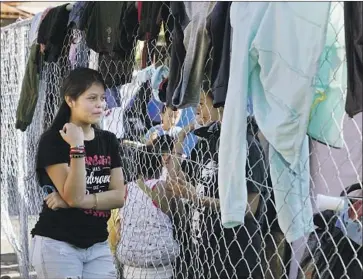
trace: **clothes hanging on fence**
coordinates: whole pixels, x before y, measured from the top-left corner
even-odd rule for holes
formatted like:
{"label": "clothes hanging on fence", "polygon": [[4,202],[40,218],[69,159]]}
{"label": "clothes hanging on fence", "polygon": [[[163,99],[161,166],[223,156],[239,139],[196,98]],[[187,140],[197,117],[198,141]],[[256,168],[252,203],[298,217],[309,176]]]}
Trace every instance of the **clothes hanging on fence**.
{"label": "clothes hanging on fence", "polygon": [[87,2],[86,6],[80,21],[80,29],[86,31],[86,40],[88,47],[99,54],[99,66],[98,70],[102,75],[105,81],[106,86],[110,88],[119,86],[127,83],[131,81],[133,64],[134,54],[133,50],[134,44],[134,39],[138,26],[137,11],[135,7],[135,2],[128,1],[122,2]]}
{"label": "clothes hanging on fence", "polygon": [[37,13],[33,18],[31,24],[31,26],[29,32],[29,44],[30,46],[38,42],[37,41],[37,40],[39,28],[42,20],[42,14],[44,13]]}
{"label": "clothes hanging on fence", "polygon": [[66,8],[67,4],[60,6],[50,9],[42,21],[39,28],[38,35],[38,43],[45,45],[44,54],[44,62],[57,62],[58,58],[62,55],[66,48],[64,48],[64,43],[68,30],[69,11]]}
{"label": "clothes hanging on fence", "polygon": [[90,55],[89,50],[84,39],[78,37],[78,33],[75,32],[75,30],[71,30],[73,31],[72,36],[72,43],[70,47],[69,54],[69,59],[71,67],[72,70],[76,68],[83,67],[88,67],[89,65],[89,57]]}
{"label": "clothes hanging on fence", "polygon": [[160,33],[162,23],[164,28],[164,37],[167,51],[171,49],[169,47],[171,43],[170,36],[173,29],[173,21],[170,17],[170,1],[157,1],[151,2],[139,1],[137,2],[138,10],[138,16],[139,26],[137,38],[141,41],[145,41],[142,51],[142,68],[147,67],[145,66],[149,65],[150,60],[154,55],[156,49],[152,46],[157,43],[157,39]]}
{"label": "clothes hanging on fence", "polygon": [[[264,197],[266,190],[262,185],[267,185],[267,175],[265,171],[263,149],[253,135],[252,129],[248,129],[248,143],[249,151],[245,172],[248,179],[247,186],[249,193],[258,193],[260,197],[260,202],[254,217],[250,216],[246,217],[245,225],[232,229],[226,229],[222,227],[220,213],[210,208],[192,204],[193,211],[191,235],[193,244],[192,249],[194,260],[193,266],[198,270],[193,278],[246,278],[250,276],[254,278],[260,278],[261,268],[259,261],[261,250],[261,234],[259,221],[264,207]],[[194,134],[201,138],[192,151],[190,157],[182,163],[182,170],[189,176],[195,187],[199,197],[210,197],[219,199],[218,188],[222,185],[218,181],[218,150],[221,122],[214,122],[194,131]]]}
{"label": "clothes hanging on fence", "polygon": [[[210,80],[212,91],[214,108],[223,107],[225,102],[228,86],[230,59],[231,24],[230,26],[230,8],[231,2],[228,1],[224,2],[217,2],[211,14],[210,21],[207,25],[207,29],[211,38],[212,54],[212,67]],[[223,38],[221,38],[221,34],[223,34]]]}
{"label": "clothes hanging on fence", "polygon": [[124,138],[125,131],[124,124],[124,113],[130,104],[131,101],[140,90],[140,85],[134,82],[132,82],[121,86],[119,94],[121,101],[120,107],[115,107],[107,111],[103,120],[103,129],[107,130],[115,134],[118,139]]}
{"label": "clothes hanging on fence", "polygon": [[166,88],[164,87],[168,85],[164,82],[168,82],[169,70],[168,66],[162,65],[155,69],[155,71],[151,78],[151,82],[152,92],[155,100],[159,102],[165,102],[165,91],[162,90]]}
{"label": "clothes hanging on fence", "polygon": [[[206,28],[207,22],[216,3],[214,2],[184,2],[185,5],[171,6],[176,9],[175,14],[185,14],[179,19],[184,19],[180,26],[185,26],[183,29],[183,37],[180,36],[180,29],[174,34],[177,40],[173,40],[173,44],[184,44],[178,47],[178,52],[175,58],[171,61],[170,68],[177,67],[175,70],[175,76],[170,74],[169,81],[173,86],[166,92],[172,96],[166,98],[171,100],[171,104],[178,108],[185,108],[190,106],[195,107],[199,104],[199,99],[201,87],[205,72],[205,65],[207,60],[207,56],[210,49],[210,38]],[[184,59],[182,55],[186,51]],[[183,46],[184,51],[180,50]],[[175,85],[175,90],[171,91],[174,87]],[[178,28],[175,24],[174,28]],[[183,42],[179,40],[183,38]],[[175,61],[176,57],[179,61]]]}
{"label": "clothes hanging on fence", "polygon": [[124,112],[124,128],[125,130],[124,139],[140,142],[146,133],[152,126],[152,122],[148,113],[147,108],[152,96],[151,90],[148,82],[145,82],[140,88],[136,95],[132,100],[129,105]]}
{"label": "clothes hanging on fence", "polygon": [[313,103],[311,108],[310,119],[307,134],[314,139],[335,148],[342,148],[344,143],[341,132],[343,131],[344,107],[346,100],[345,90],[347,86],[347,69],[345,59],[346,52],[345,49],[344,16],[344,9],[342,4],[331,5],[329,16],[329,24],[328,24],[324,50],[320,58],[319,69],[315,81],[315,91]]}
{"label": "clothes hanging on fence", "polygon": [[121,104],[121,99],[120,92],[119,88],[115,87],[111,87],[113,88],[106,88],[105,93],[105,97],[108,110],[116,107],[119,107]]}
{"label": "clothes hanging on fence", "polygon": [[[46,8],[42,14],[41,18],[41,22],[42,22],[51,9],[51,7],[47,7],[49,8]],[[44,54],[45,48],[45,44],[41,44],[40,42],[40,50],[42,54]],[[38,27],[38,31],[39,33],[39,29]]]}
{"label": "clothes hanging on fence", "polygon": [[[118,138],[123,138],[131,140],[140,141],[148,130],[152,127],[154,118],[151,112],[153,105],[159,106],[159,102],[155,100],[156,91],[160,91],[162,88],[158,90],[156,88],[161,80],[167,73],[167,68],[163,66],[156,69],[153,64],[136,74],[131,83],[126,84],[121,87],[119,94],[114,93],[114,97],[119,98],[120,105],[115,106],[114,101],[110,112],[105,116],[104,127],[118,135]],[[114,119],[114,114],[119,115],[122,110],[122,117],[119,116]]]}
{"label": "clothes hanging on fence", "polygon": [[30,53],[25,71],[25,74],[23,78],[21,90],[16,113],[16,129],[19,129],[24,132],[31,123],[32,121],[38,98],[39,78],[39,74],[40,70],[38,65],[41,65],[40,58],[40,48],[39,44],[33,44],[30,49]]}
{"label": "clothes hanging on fence", "polygon": [[88,47],[99,53],[99,57],[98,70],[102,75],[105,81],[106,86],[110,88],[119,86],[127,83],[131,81],[132,74],[132,63],[130,63],[133,59],[133,48],[134,38],[138,26],[137,19],[137,11],[133,2],[88,2],[81,18],[80,23],[80,29],[86,31],[86,40]]}
{"label": "clothes hanging on fence", "polygon": [[76,27],[74,28],[79,29],[80,25],[80,21],[83,13],[85,9],[86,5],[87,2],[83,1],[77,1],[73,6],[71,11],[69,15],[68,26]]}
{"label": "clothes hanging on fence", "polygon": [[[152,40],[156,39],[159,35],[162,23],[164,23],[164,26],[168,24],[168,18],[170,14],[169,7],[171,2],[167,1],[157,1],[151,2],[141,1],[137,1],[138,7],[138,13],[139,27],[137,35],[138,39],[142,41],[148,40]],[[169,36],[171,36],[165,32],[165,36],[167,47],[170,43]],[[170,32],[173,29],[169,29]]]}
{"label": "clothes hanging on fence", "polygon": [[[329,2],[302,2],[298,3],[282,2],[232,2],[230,15],[233,32],[231,61],[229,83],[223,119],[219,157],[219,174],[222,220],[224,227],[233,227],[244,223],[247,200],[245,173],[238,170],[244,169],[246,164],[246,140],[240,137],[245,134],[246,126],[247,98],[252,96],[253,110],[258,126],[270,144],[270,155],[271,174],[280,226],[290,243],[313,230],[312,217],[312,209],[309,199],[309,173],[306,164],[308,160],[308,140],[306,136],[310,110],[313,98],[312,82],[317,70],[317,62],[323,49],[330,6]],[[289,40],[292,36],[297,40]]]}
{"label": "clothes hanging on fence", "polygon": [[171,58],[169,68],[170,69],[169,78],[166,94],[166,102],[168,107],[173,107],[173,102],[172,100],[173,94],[178,84],[179,78],[181,71],[183,62],[185,58],[186,51],[184,45],[183,46],[184,35],[183,31],[188,21],[183,2],[177,1],[170,2],[170,7],[172,14],[172,20],[174,20],[174,27],[172,31],[172,37],[171,54]]}
{"label": "clothes hanging on fence", "polygon": [[135,2],[129,1],[105,2],[100,2],[95,1],[91,2],[87,2],[85,9],[80,20],[79,26],[80,30],[85,30],[87,45],[96,52],[101,53],[109,53],[116,52],[125,59],[132,53],[134,40],[138,26],[137,10],[135,6]]}
{"label": "clothes hanging on fence", "polygon": [[346,54],[348,70],[348,89],[345,110],[350,117],[352,117],[358,113],[363,111],[363,15],[363,2],[359,1],[355,2],[344,2],[344,17],[345,25],[344,23],[346,46]]}

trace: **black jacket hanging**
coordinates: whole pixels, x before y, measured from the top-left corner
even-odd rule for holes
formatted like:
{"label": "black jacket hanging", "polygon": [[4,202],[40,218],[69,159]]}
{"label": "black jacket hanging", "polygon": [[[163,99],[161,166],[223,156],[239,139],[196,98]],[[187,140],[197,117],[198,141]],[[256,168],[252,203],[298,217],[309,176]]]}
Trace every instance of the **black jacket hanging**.
{"label": "black jacket hanging", "polygon": [[142,84],[139,90],[135,96],[131,101],[127,108],[124,112],[124,125],[125,133],[123,139],[140,142],[146,133],[152,126],[152,122],[148,113],[148,105],[152,97],[152,92],[148,81]]}
{"label": "black jacket hanging", "polygon": [[210,21],[207,22],[207,29],[211,37],[212,53],[212,60],[211,79],[212,93],[214,97],[213,103],[214,107],[222,107],[224,106],[227,93],[229,76],[230,58],[231,27],[230,22],[230,10],[231,2],[217,2],[211,14]]}
{"label": "black jacket hanging", "polygon": [[363,111],[363,35],[363,2],[344,2],[344,11],[346,51],[347,62],[348,84],[347,96],[345,110],[348,115],[352,118],[357,114]]}
{"label": "black jacket hanging", "polygon": [[173,107],[172,99],[174,92],[177,87],[178,83],[178,79],[181,73],[182,66],[186,55],[186,51],[184,45],[184,30],[189,20],[186,14],[183,2],[177,1],[169,3],[173,17],[173,28],[172,35],[171,56],[170,65],[169,80],[166,92],[166,103],[168,107]]}
{"label": "black jacket hanging", "polygon": [[37,42],[40,44],[45,45],[44,56],[44,62],[57,62],[58,58],[67,54],[66,48],[63,47],[65,42],[64,42],[68,32],[68,28],[69,12],[66,8],[68,4],[56,7],[50,10],[44,18],[39,27]]}
{"label": "black jacket hanging", "polygon": [[122,55],[126,56],[132,52],[133,48],[135,34],[138,27],[137,14],[137,10],[135,6],[135,2],[130,1],[100,2],[93,1],[87,3],[79,24],[80,29],[86,31],[86,39],[88,47],[99,53],[109,53],[116,52]]}

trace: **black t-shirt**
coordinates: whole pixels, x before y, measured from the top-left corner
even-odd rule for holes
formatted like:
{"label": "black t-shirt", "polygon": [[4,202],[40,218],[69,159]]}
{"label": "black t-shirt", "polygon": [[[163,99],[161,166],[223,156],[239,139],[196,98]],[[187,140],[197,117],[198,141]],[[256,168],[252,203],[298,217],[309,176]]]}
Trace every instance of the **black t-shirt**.
{"label": "black t-shirt", "polygon": [[[249,270],[253,270],[253,275],[256,279],[261,273],[261,268],[258,262],[259,255],[261,252],[261,236],[258,221],[263,203],[261,197],[259,207],[254,217],[246,217],[244,226],[236,227],[232,229],[227,229],[222,226],[220,213],[213,210],[207,207],[199,207],[192,205],[194,213],[192,217],[191,232],[192,242],[200,248],[197,249],[199,265],[202,265],[203,274],[198,275],[194,278],[234,278],[249,277]],[[188,174],[196,188],[199,196],[212,197],[219,199],[218,188],[218,151],[220,131],[220,124],[216,122],[193,132],[200,137],[197,145],[192,151],[189,159],[184,161],[182,165],[183,171]],[[251,135],[247,135],[248,147],[248,152],[246,168],[246,177],[260,184],[267,184],[267,176],[264,167],[263,150],[256,138]],[[248,193],[259,193],[263,196],[266,190],[247,179],[247,187]]]}
{"label": "black t-shirt", "polygon": [[[88,248],[96,243],[106,241],[108,236],[107,223],[110,216],[110,211],[71,208],[61,209],[55,211],[48,208],[45,202],[42,211],[40,214],[39,220],[32,231],[32,235],[38,235],[47,237],[61,241],[67,242],[80,248]],[[121,167],[121,163],[119,145],[115,135],[107,131],[95,129],[95,138],[90,141],[85,141],[86,159],[86,180],[87,186],[86,193],[90,194],[107,191],[109,187],[111,169]],[[69,164],[70,160],[69,155],[70,146],[64,141],[58,131],[49,130],[40,138],[37,163],[37,172],[44,195],[58,191],[45,170],[47,166],[63,163]]]}

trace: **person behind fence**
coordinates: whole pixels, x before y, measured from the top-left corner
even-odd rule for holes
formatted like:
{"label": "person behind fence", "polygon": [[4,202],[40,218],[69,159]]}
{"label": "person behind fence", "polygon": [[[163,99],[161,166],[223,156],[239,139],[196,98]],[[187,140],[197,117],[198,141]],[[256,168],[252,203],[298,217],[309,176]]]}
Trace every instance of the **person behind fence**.
{"label": "person behind fence", "polygon": [[[183,149],[181,144],[189,131],[195,129],[191,124],[179,133],[178,140],[173,147],[175,155],[168,165],[169,176],[167,186],[168,191],[173,195],[189,199],[193,213],[191,226],[192,250],[192,262],[188,278],[229,278],[234,279],[255,278],[261,278],[261,263],[259,259],[261,251],[261,237],[259,219],[261,214],[263,189],[258,186],[264,183],[264,167],[263,150],[251,129],[248,129],[248,142],[249,150],[246,171],[248,190],[248,199],[249,205],[244,225],[233,229],[226,229],[222,227],[221,222],[218,191],[218,148],[223,108],[213,108],[213,96],[209,88],[208,83],[204,83],[199,105],[197,109],[197,123],[203,126],[193,131],[199,138],[198,143],[191,153],[191,157],[181,163],[179,155]],[[249,126],[253,125],[250,120]]]}
{"label": "person behind fence", "polygon": [[123,279],[140,279],[144,278],[163,279],[168,279],[173,277],[173,264],[176,258],[179,254],[179,244],[174,238],[170,212],[164,209],[168,207],[168,202],[166,198],[156,198],[156,194],[162,196],[162,192],[165,187],[165,181],[162,177],[163,167],[170,157],[170,153],[173,146],[172,138],[168,135],[162,135],[153,140],[152,143],[144,148],[137,150],[138,155],[137,172],[137,180],[128,183],[123,211],[121,227],[122,234],[117,248],[116,257],[123,265]]}
{"label": "person behind fence", "polygon": [[110,209],[123,207],[124,191],[123,175],[119,153],[119,144],[114,134],[97,128],[105,107],[105,85],[101,75],[97,71],[86,68],[79,68],[70,72],[69,76],[65,79],[61,91],[63,101],[51,126],[40,138],[37,154],[36,173],[41,187],[45,194],[45,201],[37,223],[32,231],[32,250],[30,254],[31,260],[39,279],[88,278],[86,279],[116,278],[116,271],[108,242],[107,222],[110,216]]}
{"label": "person behind fence", "polygon": [[161,111],[161,124],[155,126],[150,129],[145,136],[145,141],[147,146],[148,145],[152,143],[154,139],[161,135],[165,135],[166,134],[172,137],[172,138],[176,138],[178,134],[181,130],[183,128],[176,126],[180,118],[180,111],[176,109],[176,110],[173,109],[164,105],[163,104]]}

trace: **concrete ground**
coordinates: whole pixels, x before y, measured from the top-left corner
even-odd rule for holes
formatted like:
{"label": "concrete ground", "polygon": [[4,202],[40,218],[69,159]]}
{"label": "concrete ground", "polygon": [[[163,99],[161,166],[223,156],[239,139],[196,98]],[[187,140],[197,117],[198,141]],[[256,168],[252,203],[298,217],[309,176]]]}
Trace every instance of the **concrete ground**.
{"label": "concrete ground", "polygon": [[[0,279],[24,279],[20,276],[17,258],[14,250],[12,246],[9,242],[5,232],[1,226],[1,266]],[[17,242],[19,242],[20,230],[20,225],[18,217],[10,217],[14,233],[17,237]],[[36,221],[36,216],[30,216],[28,220],[28,230],[29,234],[28,235],[30,239],[30,232],[34,225]],[[33,279],[37,278],[34,273],[31,273]]]}

